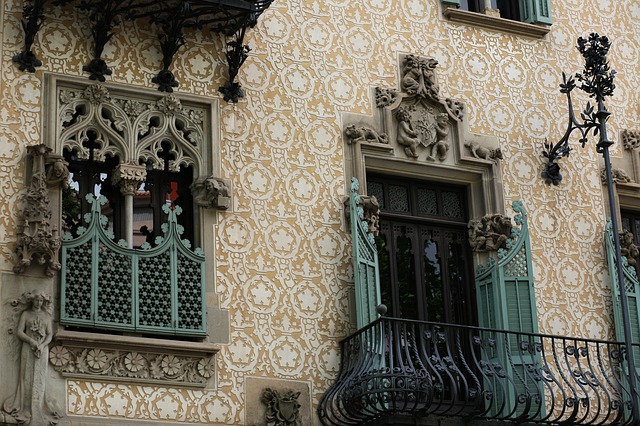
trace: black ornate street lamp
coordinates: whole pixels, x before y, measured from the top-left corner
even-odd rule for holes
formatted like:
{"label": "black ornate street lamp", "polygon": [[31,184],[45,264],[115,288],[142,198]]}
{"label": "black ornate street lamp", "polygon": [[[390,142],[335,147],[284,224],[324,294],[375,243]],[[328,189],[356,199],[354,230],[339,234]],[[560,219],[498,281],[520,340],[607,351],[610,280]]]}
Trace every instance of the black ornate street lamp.
{"label": "black ornate street lamp", "polygon": [[[586,39],[579,37],[577,48],[585,60],[584,71],[568,78],[563,72],[563,82],[560,86],[561,92],[567,94],[569,118],[566,132],[556,144],[545,142],[543,154],[548,160],[542,175],[548,184],[558,185],[562,179],[558,160],[563,157],[568,157],[570,152],[569,139],[572,133],[577,130],[580,135],[579,141],[584,148],[590,133],[595,137],[599,137],[596,149],[603,157],[604,161],[616,259],[617,276],[620,295],[628,371],[628,377],[632,400],[632,416],[636,423],[640,421],[635,362],[632,347],[632,336],[629,319],[629,310],[625,287],[617,217],[617,204],[614,196],[609,147],[614,143],[607,138],[606,122],[611,114],[604,105],[605,97],[612,96],[615,87],[614,80],[616,72],[609,67],[606,57],[611,44],[607,37],[593,33]],[[571,91],[577,87],[589,94],[589,98],[595,98],[595,107],[589,101],[580,115],[580,120],[575,116],[571,99]]]}

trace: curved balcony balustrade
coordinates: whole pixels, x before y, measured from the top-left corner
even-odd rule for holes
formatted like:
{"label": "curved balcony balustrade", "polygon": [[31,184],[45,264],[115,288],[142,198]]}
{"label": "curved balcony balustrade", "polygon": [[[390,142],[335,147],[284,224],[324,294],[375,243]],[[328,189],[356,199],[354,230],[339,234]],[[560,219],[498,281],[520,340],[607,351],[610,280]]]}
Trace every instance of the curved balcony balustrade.
{"label": "curved balcony balustrade", "polygon": [[588,425],[635,425],[630,413],[633,402],[625,376],[624,344],[617,342],[504,331],[457,325],[424,322],[382,317],[341,342],[341,367],[336,381],[323,396],[317,412],[323,425],[406,424],[401,421],[409,419],[411,425],[430,418],[459,417],[520,423]]}

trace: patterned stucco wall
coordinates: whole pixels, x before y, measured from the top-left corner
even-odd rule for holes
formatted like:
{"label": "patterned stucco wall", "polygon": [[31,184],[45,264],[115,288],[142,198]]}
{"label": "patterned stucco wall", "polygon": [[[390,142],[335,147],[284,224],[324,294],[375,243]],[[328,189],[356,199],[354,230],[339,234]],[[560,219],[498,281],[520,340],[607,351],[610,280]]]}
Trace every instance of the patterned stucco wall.
{"label": "patterned stucco wall", "polygon": [[[566,103],[557,90],[562,71],[576,72],[582,63],[574,47],[576,37],[596,30],[614,40],[611,63],[619,71],[616,94],[608,106],[613,113],[609,131],[615,136],[623,128],[637,128],[640,121],[640,1],[590,0],[553,0],[553,30],[541,41],[442,21],[437,0],[277,0],[248,35],[252,53],[239,77],[248,96],[237,105],[221,105],[222,176],[232,179],[234,198],[233,210],[220,214],[216,231],[217,289],[222,307],[231,311],[231,343],[218,354],[217,389],[205,391],[76,381],[67,382],[67,411],[74,415],[234,424],[243,424],[245,380],[249,375],[309,381],[315,402],[333,379],[338,369],[337,340],[349,332],[348,286],[350,281],[349,238],[341,219],[344,184],[341,112],[372,114],[371,86],[395,87],[399,52],[437,57],[441,93],[467,103],[470,131],[497,137],[505,155],[502,163],[506,205],[519,198],[529,210],[541,332],[594,337],[610,337],[609,293],[601,239],[605,213],[595,148],[577,149],[562,165],[564,179],[560,187],[547,187],[539,177],[542,164],[540,152],[543,139],[556,140],[565,129]],[[22,167],[26,145],[40,143],[43,115],[40,109],[43,71],[78,75],[89,58],[91,36],[83,15],[66,7],[52,7],[54,15],[45,22],[34,47],[44,66],[35,74],[20,73],[10,60],[21,49],[20,0],[3,2],[0,73],[0,269],[10,272],[16,201],[24,182]],[[122,27],[104,52],[113,69],[112,81],[149,88],[162,58],[153,26]],[[180,92],[219,97],[217,89],[224,80],[225,67],[220,67],[222,40],[191,37],[174,64]]]}

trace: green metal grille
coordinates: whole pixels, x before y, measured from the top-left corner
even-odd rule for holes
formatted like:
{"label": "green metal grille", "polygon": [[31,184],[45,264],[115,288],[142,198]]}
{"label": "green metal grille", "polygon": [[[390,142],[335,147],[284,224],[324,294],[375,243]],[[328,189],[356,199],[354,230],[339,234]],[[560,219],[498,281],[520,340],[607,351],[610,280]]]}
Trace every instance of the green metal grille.
{"label": "green metal grille", "polygon": [[104,229],[105,217],[100,214],[100,206],[106,203],[104,197],[97,199],[88,194],[87,199],[92,205],[91,213],[85,217],[87,228],[80,228],[77,238],[65,233],[62,249],[62,260],[61,323],[65,325],[110,330],[117,330],[191,336],[201,336],[206,333],[205,312],[205,269],[203,252],[199,248],[191,252],[188,241],[180,240],[181,226],[177,224],[177,215],[181,212],[179,206],[172,210],[166,205],[163,209],[168,216],[168,222],[162,226],[164,237],[157,237],[157,246],[152,248],[147,244],[141,249],[131,249],[115,243],[110,232]]}

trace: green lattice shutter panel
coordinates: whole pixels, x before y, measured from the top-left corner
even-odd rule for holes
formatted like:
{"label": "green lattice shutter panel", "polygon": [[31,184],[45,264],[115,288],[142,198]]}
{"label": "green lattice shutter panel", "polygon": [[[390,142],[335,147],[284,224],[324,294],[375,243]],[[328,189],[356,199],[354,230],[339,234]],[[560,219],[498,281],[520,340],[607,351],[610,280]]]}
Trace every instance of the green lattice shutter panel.
{"label": "green lattice shutter panel", "polygon": [[[615,328],[616,340],[620,342],[625,342],[620,290],[618,285],[615,250],[613,239],[611,220],[609,220],[606,225],[605,238],[605,242],[613,300],[613,305]],[[636,269],[630,265],[625,265],[623,268],[624,277],[629,313],[630,326],[633,343],[640,343],[640,283],[637,276]],[[640,350],[634,346],[635,359],[640,359]],[[640,373],[640,364],[637,369]]]}
{"label": "green lattice shutter panel", "polygon": [[441,0],[441,3],[444,5],[453,5],[460,6],[460,0]]}
{"label": "green lattice shutter panel", "polygon": [[359,183],[356,178],[352,178],[350,196],[350,217],[353,246],[353,262],[357,318],[357,327],[361,328],[373,321],[378,317],[376,309],[381,302],[379,279],[379,272],[377,248],[375,242],[374,235],[370,233],[368,223],[364,219],[364,210],[361,204],[361,197],[358,193]]}

